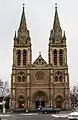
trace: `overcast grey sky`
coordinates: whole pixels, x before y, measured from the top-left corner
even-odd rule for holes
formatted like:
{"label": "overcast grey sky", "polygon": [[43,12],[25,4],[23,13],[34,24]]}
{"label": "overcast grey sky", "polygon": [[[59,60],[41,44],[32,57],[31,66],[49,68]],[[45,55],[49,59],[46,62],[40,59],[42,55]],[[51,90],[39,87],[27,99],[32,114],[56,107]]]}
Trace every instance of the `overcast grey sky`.
{"label": "overcast grey sky", "polygon": [[13,42],[14,32],[16,29],[17,31],[19,26],[22,10],[22,4],[25,3],[25,9],[27,24],[29,31],[30,29],[30,34],[32,42],[32,52],[33,62],[38,56],[40,51],[41,52],[43,57],[47,62],[48,60],[48,46],[50,31],[52,28],[54,18],[55,6],[55,2],[59,3],[58,4],[58,12],[61,25],[62,29],[65,30],[67,39],[67,47],[68,63],[70,79],[71,86],[78,84],[78,80],[77,76],[78,72],[78,0],[0,0],[0,79],[6,80],[10,81],[11,79],[12,60],[13,48]]}

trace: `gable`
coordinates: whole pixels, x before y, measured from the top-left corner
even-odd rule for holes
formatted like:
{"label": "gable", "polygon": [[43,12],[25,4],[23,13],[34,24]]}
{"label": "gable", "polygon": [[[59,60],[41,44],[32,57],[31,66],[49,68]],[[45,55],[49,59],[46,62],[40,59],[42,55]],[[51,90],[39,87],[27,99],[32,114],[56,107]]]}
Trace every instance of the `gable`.
{"label": "gable", "polygon": [[33,63],[34,66],[46,66],[47,64],[47,62],[42,58],[41,53],[38,57]]}

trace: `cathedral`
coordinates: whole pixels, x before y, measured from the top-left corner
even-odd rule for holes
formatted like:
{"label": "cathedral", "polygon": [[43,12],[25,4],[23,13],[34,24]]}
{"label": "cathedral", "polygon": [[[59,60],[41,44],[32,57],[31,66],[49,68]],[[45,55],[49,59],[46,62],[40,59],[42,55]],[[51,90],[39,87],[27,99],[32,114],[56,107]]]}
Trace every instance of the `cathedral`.
{"label": "cathedral", "polygon": [[33,63],[32,60],[32,44],[29,29],[28,31],[25,14],[25,10],[24,5],[23,8],[20,23],[17,33],[15,30],[13,49],[13,62],[12,66],[11,83],[11,107],[15,109],[18,108],[34,108],[38,109],[40,107],[44,107],[53,106],[57,108],[68,109],[69,107],[69,77],[67,59],[67,51],[66,38],[65,31],[63,31],[60,25],[60,23],[58,15],[57,6],[55,6],[55,13],[53,27],[50,31],[50,34],[48,42],[48,63],[46,62],[40,53],[36,60]]}

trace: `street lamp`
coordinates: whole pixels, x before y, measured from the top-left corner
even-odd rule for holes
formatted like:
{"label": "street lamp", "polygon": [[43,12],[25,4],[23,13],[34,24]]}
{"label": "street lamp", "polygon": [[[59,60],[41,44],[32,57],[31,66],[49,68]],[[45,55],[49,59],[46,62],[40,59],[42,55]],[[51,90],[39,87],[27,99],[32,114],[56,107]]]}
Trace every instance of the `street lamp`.
{"label": "street lamp", "polygon": [[6,111],[5,108],[5,105],[6,101],[2,101],[3,105],[3,113],[7,112]]}

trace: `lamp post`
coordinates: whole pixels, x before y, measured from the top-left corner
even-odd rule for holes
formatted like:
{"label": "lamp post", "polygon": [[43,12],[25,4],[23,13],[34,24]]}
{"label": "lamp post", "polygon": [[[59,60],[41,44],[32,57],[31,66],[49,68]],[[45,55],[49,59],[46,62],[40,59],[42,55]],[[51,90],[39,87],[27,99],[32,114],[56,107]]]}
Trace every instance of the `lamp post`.
{"label": "lamp post", "polygon": [[27,113],[30,106],[30,101],[31,97],[28,96],[27,99],[27,107],[26,111]]}
{"label": "lamp post", "polygon": [[3,101],[3,113],[7,112],[6,111],[5,106],[6,101]]}

